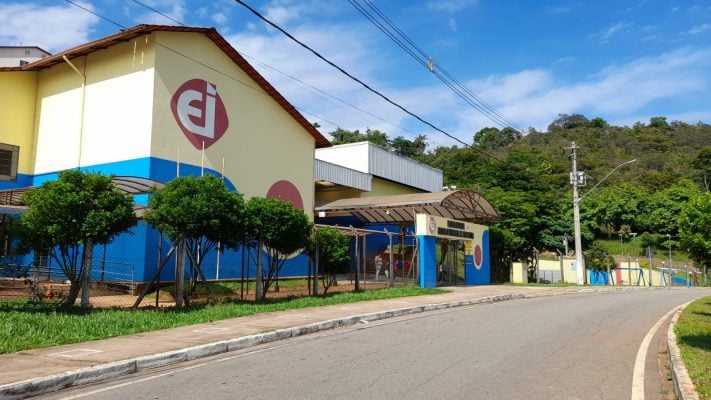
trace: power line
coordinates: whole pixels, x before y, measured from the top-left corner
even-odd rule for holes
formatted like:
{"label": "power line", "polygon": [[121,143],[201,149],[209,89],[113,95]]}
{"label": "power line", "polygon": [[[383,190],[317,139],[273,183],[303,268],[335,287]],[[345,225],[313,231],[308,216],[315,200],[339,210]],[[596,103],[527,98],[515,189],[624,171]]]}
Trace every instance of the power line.
{"label": "power line", "polygon": [[432,73],[443,83],[447,86],[460,98],[488,118],[502,127],[512,127],[523,133],[526,132],[523,128],[505,116],[474,93],[443,68],[439,66],[435,69],[434,61],[411,39],[370,0],[363,0],[363,2],[372,12],[368,10],[356,0],[348,0],[351,5],[380,30],[421,65],[425,66]]}
{"label": "power line", "polygon": [[[242,52],[238,52],[242,55],[260,64],[265,67],[269,68],[276,72],[313,90],[331,98],[354,109],[366,114],[399,129],[416,135],[416,133],[408,129],[398,125],[370,112],[352,104],[336,96],[330,94],[293,76],[286,73],[276,68]],[[162,12],[138,0],[130,0],[172,21],[181,26],[186,26],[182,22],[177,20]],[[340,129],[340,125],[326,119],[322,117],[297,107],[296,108],[300,111],[318,118]]]}
{"label": "power line", "polygon": [[323,61],[335,68],[340,72],[361,85],[387,102],[426,125],[463,145],[494,159],[498,160],[497,158],[472,146],[415,114],[403,106],[397,103],[361,80],[351,74],[310,47],[293,36],[278,25],[265,17],[260,13],[245,3],[241,0],[234,0],[239,4],[246,8],[256,16],[310,52]]}
{"label": "power line", "polygon": [[[261,90],[229,74],[219,70],[206,64],[179,51],[154,40],[155,39],[147,38],[158,46],[163,48],[212,71],[223,76],[228,79],[255,91],[260,94],[266,96],[270,96]],[[124,30],[130,29],[125,26],[109,18],[95,12],[71,0],[66,0],[64,1],[72,5],[96,16]],[[186,26],[184,24],[169,17],[161,12],[150,7],[136,0],[131,0],[138,4],[142,5],[163,16],[170,19],[182,26]],[[322,117],[310,112],[308,112],[300,108],[295,107],[300,111],[308,114],[334,125],[334,126],[338,127],[338,125]]]}

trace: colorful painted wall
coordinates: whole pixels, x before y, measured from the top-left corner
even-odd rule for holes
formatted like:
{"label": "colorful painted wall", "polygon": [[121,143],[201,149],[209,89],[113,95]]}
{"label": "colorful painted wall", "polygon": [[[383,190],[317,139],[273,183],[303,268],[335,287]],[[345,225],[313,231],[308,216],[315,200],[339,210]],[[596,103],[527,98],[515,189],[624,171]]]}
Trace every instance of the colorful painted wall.
{"label": "colorful painted wall", "polygon": [[467,222],[452,220],[436,216],[421,214],[416,215],[416,234],[419,241],[420,283],[421,287],[432,287],[436,286],[437,265],[436,260],[435,237],[464,241],[465,245],[464,263],[465,283],[471,285],[489,284],[491,280],[490,269],[489,230],[487,226]]}
{"label": "colorful painted wall", "polygon": [[0,182],[0,188],[11,188],[24,187],[30,184],[34,169],[34,154],[35,142],[34,137],[35,95],[37,88],[37,73],[33,71],[8,71],[0,73],[0,123],[0,143],[8,144],[19,147],[17,178],[15,182]]}
{"label": "colorful painted wall", "polygon": [[[149,34],[71,59],[35,72],[3,71],[0,75],[0,107],[7,118],[0,118],[0,142],[21,146],[19,171],[24,178],[15,182],[0,182],[0,189],[41,185],[43,181],[55,179],[60,171],[77,167],[107,174],[144,177],[166,182],[178,175],[223,174],[229,187],[246,196],[282,197],[312,216],[314,200],[313,166],[315,138],[210,39],[201,33],[155,31]],[[157,265],[158,232],[141,223],[106,249],[108,258],[134,265],[136,281],[149,280]],[[235,277],[241,272],[242,258],[238,251],[222,255],[222,277]],[[299,273],[306,267],[306,257],[297,257],[285,267],[284,274]],[[207,277],[213,277],[218,273],[216,260],[205,259]],[[166,271],[162,279],[172,279],[172,271]],[[146,196],[135,199],[145,205]],[[171,246],[164,242],[164,253]]]}

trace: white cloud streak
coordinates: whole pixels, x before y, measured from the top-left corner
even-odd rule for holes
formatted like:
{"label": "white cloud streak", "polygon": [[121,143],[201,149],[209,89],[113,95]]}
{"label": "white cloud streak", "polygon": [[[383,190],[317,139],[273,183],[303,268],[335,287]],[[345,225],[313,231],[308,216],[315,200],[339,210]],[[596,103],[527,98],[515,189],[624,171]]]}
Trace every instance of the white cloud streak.
{"label": "white cloud streak", "polygon": [[[16,3],[7,3],[0,7],[0,43],[15,45],[36,45],[50,52],[57,52],[85,42],[90,41],[91,27],[100,21],[98,17],[70,4],[58,6],[44,6],[31,3],[20,2]],[[77,4],[90,10],[94,9],[93,5],[78,0]]]}

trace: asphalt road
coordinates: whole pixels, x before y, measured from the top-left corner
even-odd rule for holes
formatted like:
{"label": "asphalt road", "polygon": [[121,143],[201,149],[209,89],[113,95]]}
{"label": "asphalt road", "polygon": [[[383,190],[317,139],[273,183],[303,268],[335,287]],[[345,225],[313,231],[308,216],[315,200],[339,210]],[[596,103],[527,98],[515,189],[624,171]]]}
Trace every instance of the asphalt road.
{"label": "asphalt road", "polygon": [[[130,376],[110,382],[64,391],[44,398],[137,399],[360,399],[629,399],[636,356],[641,342],[652,326],[672,308],[710,292],[694,290],[643,290],[620,292],[577,294],[464,307],[363,324],[353,328],[323,332]],[[659,398],[656,365],[657,350],[653,344],[648,352],[647,373],[647,399]]]}

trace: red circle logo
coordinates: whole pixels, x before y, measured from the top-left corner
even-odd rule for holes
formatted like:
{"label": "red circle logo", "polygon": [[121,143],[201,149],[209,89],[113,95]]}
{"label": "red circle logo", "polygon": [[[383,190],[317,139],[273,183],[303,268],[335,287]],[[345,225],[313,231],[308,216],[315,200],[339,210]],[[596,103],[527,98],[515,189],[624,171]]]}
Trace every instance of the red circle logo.
{"label": "red circle logo", "polygon": [[223,101],[217,92],[216,85],[201,79],[192,79],[182,84],[176,91],[171,99],[171,110],[180,128],[192,145],[197,149],[208,148],[222,137],[225,133],[229,124],[227,113]]}
{"label": "red circle logo", "polygon": [[481,267],[482,263],[482,250],[480,245],[476,245],[474,251],[474,260],[476,268],[478,269]]}
{"label": "red circle logo", "polygon": [[303,201],[298,189],[297,187],[290,182],[286,180],[280,180],[271,186],[267,193],[266,198],[270,199],[273,198],[280,198],[287,201],[291,202],[294,208],[303,209]]}

